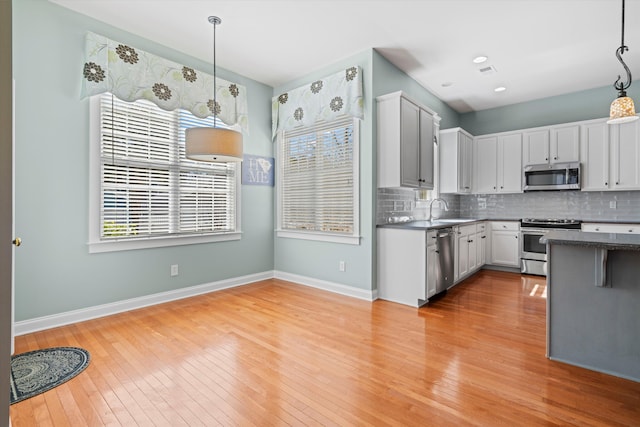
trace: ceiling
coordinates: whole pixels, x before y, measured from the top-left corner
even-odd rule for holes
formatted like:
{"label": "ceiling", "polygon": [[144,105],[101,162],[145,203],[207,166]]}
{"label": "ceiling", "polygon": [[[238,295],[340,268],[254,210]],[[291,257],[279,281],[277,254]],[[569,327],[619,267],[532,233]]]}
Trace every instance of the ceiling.
{"label": "ceiling", "polygon": [[[567,93],[611,85],[624,70],[614,54],[621,41],[621,0],[273,0],[49,0],[58,4],[205,61],[212,62],[212,27],[207,20],[208,15],[218,15],[223,23],[216,29],[218,66],[274,87],[303,76],[368,49],[373,48],[458,112],[477,111]],[[634,75],[640,76],[640,0],[626,0],[625,43],[630,50],[622,56]],[[478,55],[489,56],[484,64],[476,65],[471,60]],[[491,65],[496,72],[484,75],[478,69]],[[499,85],[507,88],[502,93],[493,92]],[[611,87],[612,99],[617,95]]]}

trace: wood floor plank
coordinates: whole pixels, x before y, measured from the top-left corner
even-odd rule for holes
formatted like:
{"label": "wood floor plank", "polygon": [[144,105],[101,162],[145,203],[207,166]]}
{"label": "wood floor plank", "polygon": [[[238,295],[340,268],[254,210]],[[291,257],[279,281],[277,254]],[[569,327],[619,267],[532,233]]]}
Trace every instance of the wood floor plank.
{"label": "wood floor plank", "polygon": [[165,426],[294,425],[357,425],[361,426],[404,425],[464,426],[525,425],[627,426],[640,425],[640,383],[548,360],[545,356],[545,278],[485,270],[451,289],[445,296],[419,309],[383,301],[366,302],[274,279],[15,338],[17,353],[59,345],[80,346],[91,352],[91,365],[80,376],[46,393],[11,406],[12,426],[121,425]]}

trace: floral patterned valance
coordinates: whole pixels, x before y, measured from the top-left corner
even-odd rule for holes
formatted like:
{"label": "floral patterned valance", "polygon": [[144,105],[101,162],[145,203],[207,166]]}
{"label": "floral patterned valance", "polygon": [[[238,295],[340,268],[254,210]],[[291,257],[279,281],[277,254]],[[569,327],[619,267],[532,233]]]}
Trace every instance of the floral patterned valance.
{"label": "floral patterned valance", "polygon": [[216,106],[213,100],[213,76],[191,68],[109,39],[103,36],[89,32],[86,37],[85,58],[83,73],[82,98],[109,91],[122,100],[130,102],[141,99],[149,100],[161,108],[169,111],[181,108],[189,111],[198,117],[203,118],[213,115],[215,109],[218,118],[228,125],[240,125],[244,133],[248,132],[248,112],[246,90],[243,86],[218,78],[216,80]]}
{"label": "floral patterned valance", "polygon": [[321,120],[332,120],[342,116],[347,115],[359,118],[363,118],[362,73],[360,67],[355,66],[293,90],[274,97],[272,101],[272,130],[274,139],[278,131],[285,131],[300,127],[310,126]]}

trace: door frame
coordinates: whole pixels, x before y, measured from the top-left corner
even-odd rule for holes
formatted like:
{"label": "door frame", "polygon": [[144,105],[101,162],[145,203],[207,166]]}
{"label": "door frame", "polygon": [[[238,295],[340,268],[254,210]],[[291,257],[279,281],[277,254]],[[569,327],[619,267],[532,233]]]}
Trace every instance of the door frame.
{"label": "door frame", "polygon": [[[0,384],[7,385],[0,388],[0,426],[10,425],[9,411],[10,393],[9,387],[11,352],[12,342],[13,298],[12,285],[13,243],[13,137],[14,133],[13,106],[13,96],[1,96],[0,101]],[[12,59],[12,0],[0,0],[0,93],[7,94],[13,94]]]}

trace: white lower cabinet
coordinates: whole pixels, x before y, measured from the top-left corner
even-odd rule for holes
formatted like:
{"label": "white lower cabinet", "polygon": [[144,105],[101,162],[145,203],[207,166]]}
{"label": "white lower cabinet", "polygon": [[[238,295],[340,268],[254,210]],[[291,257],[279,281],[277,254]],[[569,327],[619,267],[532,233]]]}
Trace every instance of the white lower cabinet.
{"label": "white lower cabinet", "polygon": [[454,277],[454,285],[478,270],[485,264],[486,256],[486,246],[485,248],[486,236],[483,240],[483,235],[486,235],[486,223],[473,224],[455,227],[454,232],[456,235],[456,243],[454,264],[455,268]]}
{"label": "white lower cabinet", "polygon": [[519,267],[520,263],[519,255],[520,249],[520,223],[516,221],[491,221],[491,260],[490,264],[495,265],[511,267]]}
{"label": "white lower cabinet", "polygon": [[378,228],[377,232],[378,238],[378,298],[411,306],[418,307],[435,294],[436,290],[435,276],[439,268],[436,250],[436,231],[412,230],[393,228]]}
{"label": "white lower cabinet", "polygon": [[487,249],[487,233],[486,222],[476,224],[476,234],[475,240],[476,244],[477,268],[480,268],[485,265],[487,261],[486,257]]}
{"label": "white lower cabinet", "polygon": [[[386,227],[377,228],[378,243],[377,271],[378,281],[378,298],[415,307],[419,307],[436,294],[437,279],[440,270],[437,240],[438,230],[416,230]],[[487,261],[487,243],[489,239],[487,223],[481,222],[472,224],[453,227],[456,234],[454,242],[454,284],[463,280],[481,268]]]}

